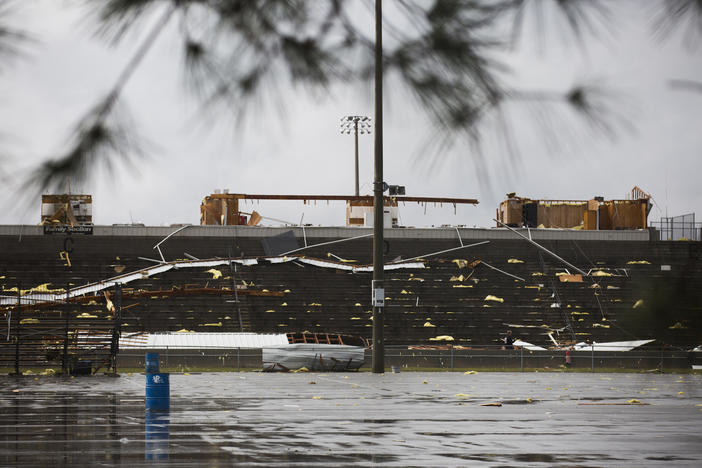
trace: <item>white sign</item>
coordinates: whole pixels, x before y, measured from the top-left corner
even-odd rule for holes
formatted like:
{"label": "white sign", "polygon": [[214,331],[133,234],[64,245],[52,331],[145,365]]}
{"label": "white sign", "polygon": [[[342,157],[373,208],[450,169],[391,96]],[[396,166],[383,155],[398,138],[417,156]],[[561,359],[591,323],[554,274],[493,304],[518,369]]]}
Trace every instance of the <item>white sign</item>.
{"label": "white sign", "polygon": [[384,307],[384,301],[385,297],[384,288],[376,288],[372,290],[372,305],[376,307]]}

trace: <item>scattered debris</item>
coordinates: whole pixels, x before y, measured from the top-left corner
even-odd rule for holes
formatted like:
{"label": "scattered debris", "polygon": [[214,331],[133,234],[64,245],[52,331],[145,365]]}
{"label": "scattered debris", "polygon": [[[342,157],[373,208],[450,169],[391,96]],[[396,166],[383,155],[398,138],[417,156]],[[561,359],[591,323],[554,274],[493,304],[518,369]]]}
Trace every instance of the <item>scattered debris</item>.
{"label": "scattered debris", "polygon": [[212,279],[218,279],[222,277],[222,272],[219,270],[213,268],[205,272],[212,274]]}
{"label": "scattered debris", "polygon": [[582,275],[578,274],[572,274],[574,275],[566,274],[561,274],[563,275],[559,275],[559,278],[560,282],[579,282],[579,283],[583,282],[583,280]]}
{"label": "scattered debris", "polygon": [[484,301],[493,301],[503,303],[504,301],[504,299],[493,295],[487,295],[484,299]]}
{"label": "scattered debris", "polygon": [[429,341],[454,341],[454,339],[452,336],[446,335],[441,335],[435,337],[429,338]]}

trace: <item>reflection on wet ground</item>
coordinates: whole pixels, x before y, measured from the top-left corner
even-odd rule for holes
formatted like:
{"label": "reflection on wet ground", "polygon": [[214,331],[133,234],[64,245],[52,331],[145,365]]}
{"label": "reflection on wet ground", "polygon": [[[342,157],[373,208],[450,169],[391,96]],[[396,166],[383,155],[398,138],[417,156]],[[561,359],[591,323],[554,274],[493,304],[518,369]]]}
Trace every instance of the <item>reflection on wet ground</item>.
{"label": "reflection on wet ground", "polygon": [[210,373],[171,376],[171,412],[144,414],[144,375],[124,375],[120,378],[0,377],[0,466],[44,465],[101,466],[172,464],[182,465],[307,466],[554,466],[563,467],[660,466],[702,466],[702,375],[603,374],[437,373],[366,374],[311,374]]}

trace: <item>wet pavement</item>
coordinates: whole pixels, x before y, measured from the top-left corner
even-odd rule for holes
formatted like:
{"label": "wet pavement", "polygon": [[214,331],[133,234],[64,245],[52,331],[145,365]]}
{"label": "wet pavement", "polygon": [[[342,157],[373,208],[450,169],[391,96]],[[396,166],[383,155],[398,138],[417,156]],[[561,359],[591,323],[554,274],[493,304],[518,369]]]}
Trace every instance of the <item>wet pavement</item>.
{"label": "wet pavement", "polygon": [[145,466],[164,464],[183,466],[334,466],[637,467],[702,466],[702,375],[533,373],[409,373],[374,375],[368,373],[320,374],[203,373],[171,375],[171,408],[169,413],[144,414],[144,375],[123,375],[118,378],[0,377],[0,465]]}

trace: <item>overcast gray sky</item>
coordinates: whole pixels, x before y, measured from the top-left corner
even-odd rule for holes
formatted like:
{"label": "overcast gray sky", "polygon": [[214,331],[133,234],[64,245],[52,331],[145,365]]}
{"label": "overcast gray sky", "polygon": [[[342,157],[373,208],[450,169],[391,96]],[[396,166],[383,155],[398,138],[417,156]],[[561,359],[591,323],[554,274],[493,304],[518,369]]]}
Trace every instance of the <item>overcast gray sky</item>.
{"label": "overcast gray sky", "polygon": [[[406,185],[408,195],[479,198],[479,206],[443,207],[408,205],[400,208],[401,224],[413,226],[452,224],[490,227],[498,204],[509,191],[527,197],[557,199],[624,198],[635,184],[652,195],[657,205],[649,219],[698,211],[702,203],[702,193],[699,189],[702,107],[702,93],[677,90],[669,85],[671,79],[702,81],[702,48],[686,51],[677,35],[662,44],[651,38],[649,15],[652,2],[616,2],[613,33],[605,38],[588,38],[585,52],[559,34],[549,34],[541,48],[532,28],[527,28],[518,49],[499,56],[512,70],[507,82],[522,89],[566,90],[576,82],[595,82],[617,93],[617,108],[630,119],[634,129],[623,128],[614,142],[572,125],[557,125],[554,130],[562,137],[560,149],[550,152],[535,112],[524,106],[511,105],[510,121],[522,159],[512,162],[500,144],[488,142],[485,147],[489,184],[477,176],[469,146],[458,144],[432,165],[420,153],[430,133],[422,111],[388,82],[385,109],[385,178],[388,183]],[[251,114],[243,130],[234,130],[229,116],[204,117],[198,113],[198,103],[182,92],[179,45],[166,35],[160,39],[125,89],[126,102],[142,136],[149,142],[149,158],[135,161],[135,169],[118,164],[114,173],[95,172],[89,183],[71,187],[73,192],[92,193],[95,224],[140,222],[149,225],[199,222],[199,205],[203,197],[221,187],[235,193],[268,194],[353,194],[353,137],[339,133],[339,118],[350,113],[373,116],[372,92],[336,86],[327,100],[310,97],[299,89],[282,89],[286,114],[281,116],[273,105]],[[0,74],[0,146],[15,158],[1,163],[6,174],[0,187],[0,224],[36,224],[41,220],[39,199],[21,205],[22,179],[16,174],[63,150],[71,126],[110,88],[138,42],[136,35],[115,48],[92,36],[94,25],[85,19],[85,8],[75,8],[76,3],[53,0],[26,0],[16,12],[16,23],[37,38],[24,57]],[[345,206],[342,202],[307,204],[292,202],[266,202],[248,207],[270,217],[299,222],[327,225],[344,225]],[[360,169],[361,193],[371,194],[373,136],[360,136]],[[569,120],[561,114],[549,114],[557,123]]]}

